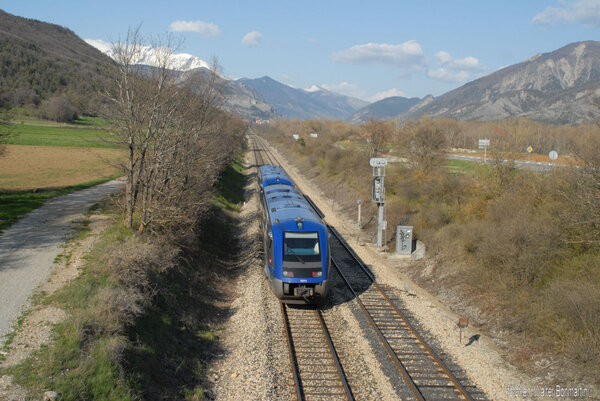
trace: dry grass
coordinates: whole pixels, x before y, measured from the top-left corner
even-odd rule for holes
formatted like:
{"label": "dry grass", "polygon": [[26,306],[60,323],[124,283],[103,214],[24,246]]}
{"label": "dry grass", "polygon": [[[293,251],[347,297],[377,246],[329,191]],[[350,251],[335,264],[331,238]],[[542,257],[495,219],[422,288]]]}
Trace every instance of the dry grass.
{"label": "dry grass", "polygon": [[6,145],[6,152],[0,159],[0,191],[22,191],[36,189],[65,187],[106,177],[118,172],[117,168],[106,163],[106,161],[115,162],[124,158],[126,151],[118,149],[84,148],[43,146]]}

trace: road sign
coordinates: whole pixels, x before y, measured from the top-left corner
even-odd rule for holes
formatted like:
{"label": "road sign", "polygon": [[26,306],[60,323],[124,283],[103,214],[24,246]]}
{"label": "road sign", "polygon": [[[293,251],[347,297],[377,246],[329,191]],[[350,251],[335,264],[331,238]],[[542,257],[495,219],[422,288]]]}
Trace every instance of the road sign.
{"label": "road sign", "polygon": [[527,150],[530,154],[533,150],[533,149],[530,145],[527,149]]}
{"label": "road sign", "polygon": [[558,157],[558,153],[555,151],[551,151],[549,154],[549,158],[553,161],[555,161]]}
{"label": "road sign", "polygon": [[479,149],[484,149],[484,163],[488,162],[487,161],[487,148],[488,148],[490,144],[490,140],[488,139],[479,139]]}
{"label": "road sign", "polygon": [[383,167],[387,166],[387,160],[383,158],[371,158],[370,161],[370,166],[375,167]]}

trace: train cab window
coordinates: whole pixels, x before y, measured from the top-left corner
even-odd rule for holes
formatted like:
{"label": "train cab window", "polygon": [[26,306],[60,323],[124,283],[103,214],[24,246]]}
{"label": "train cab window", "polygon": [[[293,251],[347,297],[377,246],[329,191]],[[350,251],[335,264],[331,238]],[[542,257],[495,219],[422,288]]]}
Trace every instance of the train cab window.
{"label": "train cab window", "polygon": [[321,260],[321,257],[319,241],[319,237],[317,232],[284,232],[284,261],[297,262],[316,262]]}

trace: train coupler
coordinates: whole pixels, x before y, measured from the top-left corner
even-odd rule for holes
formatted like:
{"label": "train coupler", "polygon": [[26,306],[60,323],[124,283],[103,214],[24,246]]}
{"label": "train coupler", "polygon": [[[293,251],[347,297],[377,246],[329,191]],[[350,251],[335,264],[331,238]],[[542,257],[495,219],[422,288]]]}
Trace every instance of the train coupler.
{"label": "train coupler", "polygon": [[294,296],[301,297],[312,297],[314,294],[314,290],[313,288],[305,287],[297,287],[295,288],[294,289]]}

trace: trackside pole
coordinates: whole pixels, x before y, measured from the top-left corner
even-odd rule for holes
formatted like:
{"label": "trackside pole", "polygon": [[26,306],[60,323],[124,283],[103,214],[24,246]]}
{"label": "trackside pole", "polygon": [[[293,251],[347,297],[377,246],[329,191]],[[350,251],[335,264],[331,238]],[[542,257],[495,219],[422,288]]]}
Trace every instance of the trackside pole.
{"label": "trackside pole", "polygon": [[383,231],[385,228],[384,214],[385,200],[385,190],[384,186],[385,168],[387,164],[387,160],[382,158],[370,158],[370,164],[372,168],[374,177],[372,191],[372,201],[377,203],[378,210],[377,211],[377,247],[383,247]]}

